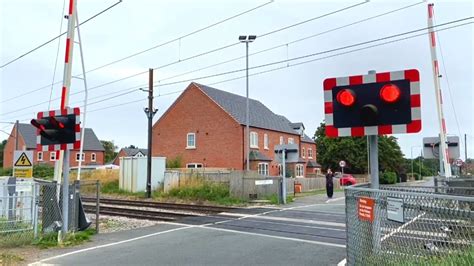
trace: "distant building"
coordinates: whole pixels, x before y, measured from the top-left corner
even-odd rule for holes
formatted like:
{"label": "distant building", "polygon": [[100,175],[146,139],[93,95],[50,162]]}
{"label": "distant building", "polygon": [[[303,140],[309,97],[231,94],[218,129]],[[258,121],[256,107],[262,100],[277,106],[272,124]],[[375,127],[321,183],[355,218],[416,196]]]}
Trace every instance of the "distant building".
{"label": "distant building", "polygon": [[133,148],[122,148],[117,155],[113,161],[112,164],[116,165],[120,165],[120,157],[145,157],[148,155],[148,151],[147,149]]}
{"label": "distant building", "polygon": [[[169,160],[181,155],[183,162],[183,167],[190,168],[212,167],[242,170],[246,169],[245,139],[246,117],[246,98],[238,95],[195,83],[191,83],[187,88],[153,126],[153,139],[152,156],[164,156]],[[316,161],[316,143],[304,133],[305,128],[303,123],[292,123],[285,117],[274,113],[259,101],[250,99],[250,152],[249,157],[251,170],[257,170],[260,174],[276,176],[282,172],[282,165],[276,161],[274,149],[275,145],[293,143],[298,145],[299,155],[299,160],[295,163],[288,164],[287,167],[293,176],[304,177],[308,173],[314,173],[321,167]]]}
{"label": "distant building", "polygon": [[[34,151],[34,165],[41,164],[46,164],[54,166],[54,164],[57,159],[57,153],[46,151],[40,152],[36,151],[37,141],[36,132],[36,128],[29,124],[24,124],[20,123],[18,126],[18,150],[30,150]],[[105,150],[101,143],[91,128],[85,128],[84,143],[82,159],[83,160],[82,165],[104,165],[104,156]],[[16,144],[15,134],[16,130],[16,125],[15,125],[8,139],[3,152],[4,154],[3,168],[11,168],[13,165],[13,156]],[[81,157],[78,150],[72,150],[70,154],[70,166],[73,167],[77,166]]]}

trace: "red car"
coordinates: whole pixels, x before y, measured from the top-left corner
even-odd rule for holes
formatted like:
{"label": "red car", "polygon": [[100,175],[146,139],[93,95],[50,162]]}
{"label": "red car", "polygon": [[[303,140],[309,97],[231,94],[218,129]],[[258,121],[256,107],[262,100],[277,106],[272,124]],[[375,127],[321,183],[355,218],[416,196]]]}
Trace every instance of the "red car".
{"label": "red car", "polygon": [[348,174],[343,174],[341,177],[340,173],[338,176],[335,177],[339,178],[339,181],[341,186],[348,186],[355,185],[357,182],[355,178],[352,175]]}

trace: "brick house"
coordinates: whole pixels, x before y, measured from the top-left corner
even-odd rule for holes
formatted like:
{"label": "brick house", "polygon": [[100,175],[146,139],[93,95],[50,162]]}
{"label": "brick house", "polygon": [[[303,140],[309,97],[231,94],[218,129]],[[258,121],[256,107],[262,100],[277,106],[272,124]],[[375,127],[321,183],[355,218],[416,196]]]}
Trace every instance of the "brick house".
{"label": "brick house", "polygon": [[120,157],[146,157],[148,154],[148,149],[132,148],[122,148],[112,162],[112,164],[120,166]]}
{"label": "brick house", "polygon": [[[48,164],[54,166],[57,156],[56,152],[40,152],[36,151],[36,128],[29,124],[20,123],[18,127],[18,150],[34,150],[34,165],[41,164]],[[83,159],[82,165],[104,165],[104,156],[105,150],[92,129],[86,127],[84,136]],[[3,151],[4,157],[3,168],[11,168],[13,165],[13,155],[16,144],[15,139],[16,125],[15,125],[8,139]],[[74,167],[78,165],[80,159],[79,150],[72,150],[70,154],[70,166]]]}
{"label": "brick house", "polygon": [[[246,156],[244,151],[246,140],[245,136],[246,98],[238,95],[195,83],[191,83],[187,88],[153,126],[153,139],[152,156],[166,156],[169,160],[181,155],[184,163],[183,167],[192,168],[208,167],[229,168],[240,170],[246,169]],[[286,166],[294,176],[302,177],[309,173],[313,173],[320,167],[316,160],[316,143],[304,133],[304,125],[300,123],[292,123],[285,117],[274,113],[259,101],[250,98],[249,102],[250,118],[250,169],[255,170],[264,175],[277,176],[281,171],[281,165],[275,159],[274,145],[293,143],[299,147],[299,161]]]}

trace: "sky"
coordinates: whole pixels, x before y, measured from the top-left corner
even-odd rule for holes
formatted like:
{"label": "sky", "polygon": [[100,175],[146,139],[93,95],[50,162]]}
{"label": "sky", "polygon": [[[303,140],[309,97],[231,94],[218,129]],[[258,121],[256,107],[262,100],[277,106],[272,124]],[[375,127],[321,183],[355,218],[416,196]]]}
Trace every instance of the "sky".
{"label": "sky", "polygon": [[[249,67],[261,66],[249,70],[249,93],[251,98],[259,100],[274,112],[285,116],[293,122],[304,122],[308,136],[312,136],[324,118],[322,81],[326,78],[365,74],[370,70],[384,72],[415,68],[421,72],[422,132],[415,134],[396,135],[405,157],[419,156],[423,137],[436,136],[439,132],[435,103],[432,67],[428,35],[423,35],[372,47],[396,38],[334,51],[334,49],[427,27],[427,1],[387,1],[381,0],[363,1],[269,1],[265,0],[247,1],[180,1],[124,0],[119,4],[84,24],[80,28],[87,82],[89,88],[86,127],[93,128],[100,140],[113,140],[118,147],[133,145],[146,148],[147,119],[142,109],[147,105],[146,93],[137,88],[148,88],[148,68],[154,68],[155,94],[154,105],[158,110],[154,122],[164,113],[192,80],[215,88],[245,96],[245,71],[222,74],[245,69],[245,44],[237,44],[239,35],[257,35],[257,40],[249,45]],[[8,122],[20,121],[26,123],[40,111],[59,108],[59,99],[64,66],[65,35],[18,60],[0,68],[0,139],[6,139],[12,127]],[[474,158],[473,23],[438,32],[438,57],[441,62],[441,83],[448,134],[461,136],[461,153],[464,160],[464,134],[467,134],[468,157]],[[1,0],[0,5],[0,66],[5,64],[65,31],[67,27],[63,0]],[[458,1],[434,1],[436,25],[471,17],[474,13],[472,0]],[[83,106],[85,98],[79,44],[74,44],[70,107]],[[78,17],[81,22],[114,4],[118,0],[78,0]],[[454,26],[474,20],[470,19],[444,26]],[[400,38],[428,32],[423,30]],[[304,59],[286,60],[312,54]],[[201,69],[221,62],[218,66]],[[239,59],[226,63],[221,63],[235,58]]]}

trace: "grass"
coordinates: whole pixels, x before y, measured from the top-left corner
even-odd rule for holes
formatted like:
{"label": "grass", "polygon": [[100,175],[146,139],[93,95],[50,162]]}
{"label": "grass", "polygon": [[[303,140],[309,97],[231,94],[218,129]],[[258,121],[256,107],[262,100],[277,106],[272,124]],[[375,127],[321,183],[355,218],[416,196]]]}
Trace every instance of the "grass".
{"label": "grass", "polygon": [[226,185],[203,182],[205,183],[185,185],[181,187],[177,188],[173,188],[167,193],[160,194],[159,197],[164,198],[172,198],[185,200],[200,201],[207,201],[215,203],[222,205],[229,205],[240,204],[244,203],[244,201],[230,196],[229,188]]}
{"label": "grass", "polygon": [[[273,194],[269,196],[268,195],[266,199],[270,202],[270,204],[276,205],[280,205],[279,199],[278,196],[279,195]],[[286,202],[289,203],[294,202],[294,197],[292,196],[287,196]]]}
{"label": "grass", "polygon": [[0,265],[16,265],[20,264],[20,262],[24,261],[24,259],[18,255],[5,253],[0,253]]}
{"label": "grass", "polygon": [[90,241],[90,237],[95,234],[95,229],[86,229],[86,230],[68,234],[66,238],[60,246],[57,240],[58,238],[58,233],[51,233],[44,236],[33,242],[33,246],[34,245],[42,249],[45,249],[53,247],[62,246],[62,247],[78,245],[86,242]]}

